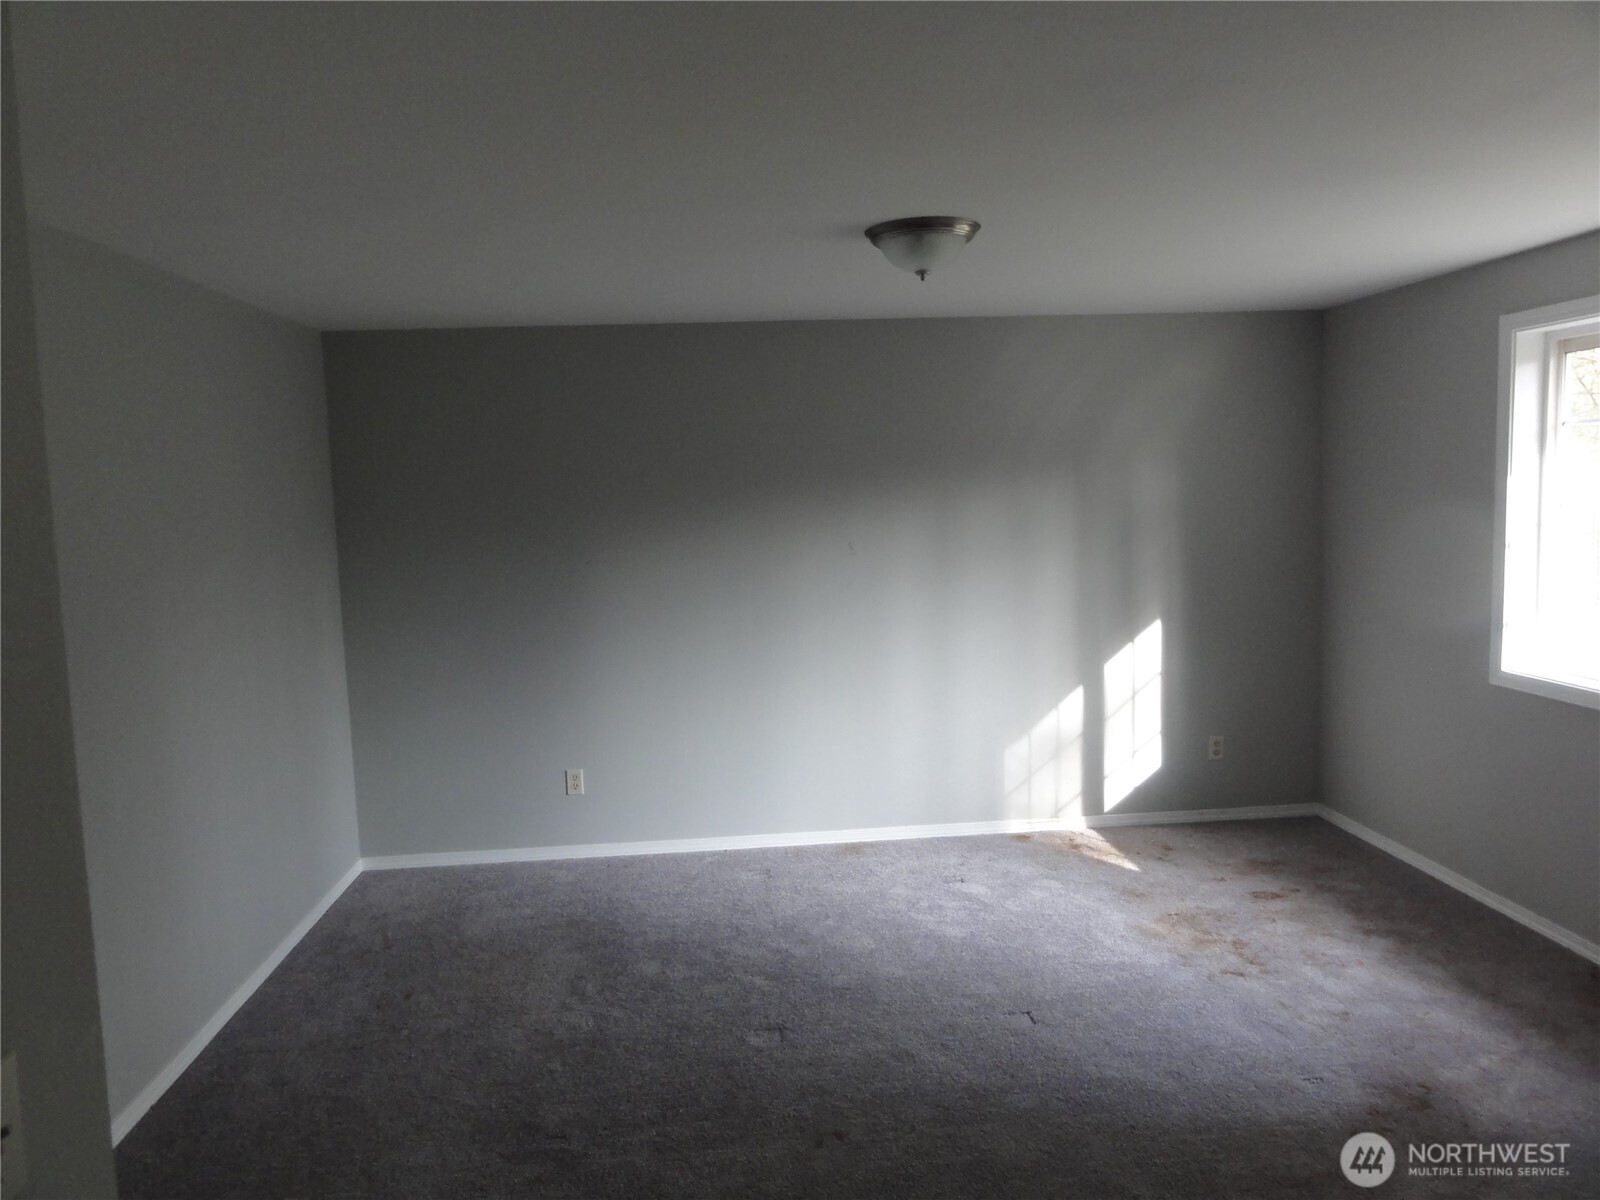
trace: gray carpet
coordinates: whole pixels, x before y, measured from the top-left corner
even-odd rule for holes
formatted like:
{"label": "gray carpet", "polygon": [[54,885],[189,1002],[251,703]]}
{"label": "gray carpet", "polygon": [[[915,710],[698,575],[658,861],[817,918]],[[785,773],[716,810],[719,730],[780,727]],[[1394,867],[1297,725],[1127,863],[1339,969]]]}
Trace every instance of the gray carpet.
{"label": "gray carpet", "polygon": [[[117,1150],[124,1197],[192,1197],[1107,1197],[1600,1196],[1600,975],[1592,965],[1318,820],[1294,820],[908,842],[370,873],[361,877]],[[1426,1180],[1399,1174],[1370,1193],[1345,1182],[1335,1158],[1347,1137],[1369,1129],[1403,1143],[1484,1139],[1571,1143],[1565,1179]]]}

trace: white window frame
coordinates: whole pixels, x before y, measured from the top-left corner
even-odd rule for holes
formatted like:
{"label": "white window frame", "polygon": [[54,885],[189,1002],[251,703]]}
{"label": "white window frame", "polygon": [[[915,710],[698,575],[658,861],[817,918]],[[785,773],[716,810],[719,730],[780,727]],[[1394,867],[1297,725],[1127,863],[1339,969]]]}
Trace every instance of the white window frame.
{"label": "white window frame", "polygon": [[1537,601],[1538,559],[1537,535],[1530,540],[1525,531],[1538,529],[1543,487],[1542,463],[1554,435],[1549,419],[1557,381],[1553,376],[1559,342],[1592,333],[1600,324],[1600,294],[1500,318],[1499,392],[1492,616],[1490,635],[1490,683],[1600,710],[1600,682],[1565,672],[1553,653],[1541,651],[1530,636],[1518,637],[1518,631],[1530,630]]}

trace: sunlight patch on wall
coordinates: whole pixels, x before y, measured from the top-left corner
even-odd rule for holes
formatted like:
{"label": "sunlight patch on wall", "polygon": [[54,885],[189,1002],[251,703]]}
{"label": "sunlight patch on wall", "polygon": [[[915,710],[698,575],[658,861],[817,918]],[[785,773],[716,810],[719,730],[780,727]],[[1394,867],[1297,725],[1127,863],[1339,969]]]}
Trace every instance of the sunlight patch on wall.
{"label": "sunlight patch on wall", "polygon": [[1082,774],[1084,718],[1084,689],[1080,686],[1035,724],[1028,734],[1007,747],[1004,757],[1005,816],[1009,818],[1064,819],[1074,823],[1082,820]]}
{"label": "sunlight patch on wall", "polygon": [[1106,662],[1104,669],[1105,700],[1104,751],[1104,810],[1109,812],[1162,765],[1162,627],[1159,618]]}

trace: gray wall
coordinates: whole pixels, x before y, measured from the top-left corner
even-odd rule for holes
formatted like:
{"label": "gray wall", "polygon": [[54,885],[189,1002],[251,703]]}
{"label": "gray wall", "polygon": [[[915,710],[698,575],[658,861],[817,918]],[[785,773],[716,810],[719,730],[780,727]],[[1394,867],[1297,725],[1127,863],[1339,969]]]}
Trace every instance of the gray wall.
{"label": "gray wall", "polygon": [[33,246],[48,443],[60,562],[62,596],[112,1112],[128,1104],[356,860],[358,854],[321,365],[317,335],[75,238],[36,227]]}
{"label": "gray wall", "polygon": [[[324,338],[362,845],[368,855],[987,820],[1050,813],[1007,791],[1006,752],[1081,684],[1098,713],[1103,662],[1155,617],[1165,622],[1166,764],[1121,811],[1301,802],[1318,798],[1318,318],[1304,314],[858,322],[326,334]],[[1092,715],[1084,748],[1090,812],[1099,811],[1100,726]],[[563,797],[561,770],[587,769],[589,795]],[[1225,761],[1203,761],[1209,732],[1229,737]]]}
{"label": "gray wall", "polygon": [[[0,263],[3,369],[0,379],[0,427],[3,533],[0,537],[0,660],[0,736],[5,749],[0,787],[0,907],[4,961],[0,987],[4,1052],[16,1055],[32,1196],[113,1197],[115,1193],[95,969],[52,524],[11,59],[9,4],[0,9],[4,29],[3,118],[3,259]],[[19,1115],[8,1111],[3,1119],[13,1125]]]}
{"label": "gray wall", "polygon": [[1488,680],[1499,316],[1593,293],[1600,287],[1600,237],[1591,234],[1350,304],[1327,314],[1325,328],[1325,785],[1328,804],[1372,828],[1589,939],[1600,938],[1600,712],[1491,685]]}

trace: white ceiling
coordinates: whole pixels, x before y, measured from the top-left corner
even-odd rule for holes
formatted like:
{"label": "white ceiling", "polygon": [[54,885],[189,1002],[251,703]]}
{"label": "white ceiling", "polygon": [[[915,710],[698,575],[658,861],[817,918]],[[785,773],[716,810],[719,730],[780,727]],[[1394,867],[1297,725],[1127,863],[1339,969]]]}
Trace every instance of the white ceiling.
{"label": "white ceiling", "polygon": [[[1600,6],[1593,4],[64,4],[15,3],[13,17],[27,194],[32,216],[315,328],[349,328],[1316,308],[1600,226]],[[924,284],[891,268],[860,235],[869,223],[926,212],[976,216],[984,229],[956,262]]]}

